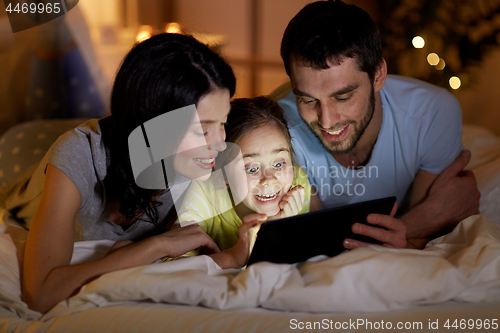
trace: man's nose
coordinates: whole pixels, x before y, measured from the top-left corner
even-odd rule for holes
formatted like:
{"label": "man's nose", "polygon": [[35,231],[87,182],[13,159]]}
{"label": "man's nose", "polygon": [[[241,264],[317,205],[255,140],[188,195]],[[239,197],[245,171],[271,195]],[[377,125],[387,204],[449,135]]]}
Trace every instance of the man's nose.
{"label": "man's nose", "polygon": [[338,112],[338,108],[333,101],[327,101],[321,103],[318,112],[318,121],[324,129],[329,129],[336,125],[340,120],[340,113]]}

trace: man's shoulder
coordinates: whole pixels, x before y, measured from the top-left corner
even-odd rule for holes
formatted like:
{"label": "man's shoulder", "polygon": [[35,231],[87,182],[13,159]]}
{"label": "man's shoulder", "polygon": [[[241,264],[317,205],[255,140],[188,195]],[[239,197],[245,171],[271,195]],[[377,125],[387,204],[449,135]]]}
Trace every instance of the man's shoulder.
{"label": "man's shoulder", "polygon": [[447,110],[451,112],[460,112],[460,106],[457,99],[449,92],[445,89],[417,79],[389,74],[382,90],[383,100],[384,106],[388,106],[393,113],[415,118],[434,118],[437,112],[441,112],[443,110]]}
{"label": "man's shoulder", "polygon": [[425,92],[433,94],[439,94],[446,91],[446,89],[439,87],[427,82],[414,78],[397,75],[393,75],[389,74],[384,85],[384,90],[396,91],[401,92]]}
{"label": "man's shoulder", "polygon": [[286,121],[290,130],[296,127],[299,127],[304,124],[299,114],[296,102],[296,98],[293,92],[290,84],[282,86],[275,91],[279,91],[278,93],[274,93],[272,95],[276,100],[282,109],[283,109]]}

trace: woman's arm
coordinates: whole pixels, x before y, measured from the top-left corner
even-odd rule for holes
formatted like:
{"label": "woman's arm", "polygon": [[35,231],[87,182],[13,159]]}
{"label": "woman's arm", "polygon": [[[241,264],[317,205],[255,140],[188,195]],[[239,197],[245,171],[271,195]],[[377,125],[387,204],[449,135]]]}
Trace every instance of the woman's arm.
{"label": "woman's arm", "polygon": [[24,257],[24,267],[22,277],[23,298],[30,308],[45,313],[61,301],[75,294],[83,285],[105,273],[117,270],[151,263],[158,258],[165,256],[170,256],[174,257],[201,246],[213,251],[218,251],[217,245],[197,226],[191,226],[148,238],[140,242],[125,246],[109,252],[105,257],[90,262],[69,266],[73,251],[75,227],[74,219],[82,201],[79,191],[71,180],[59,169],[49,164],[46,171],[46,177],[41,200],[28,235]]}

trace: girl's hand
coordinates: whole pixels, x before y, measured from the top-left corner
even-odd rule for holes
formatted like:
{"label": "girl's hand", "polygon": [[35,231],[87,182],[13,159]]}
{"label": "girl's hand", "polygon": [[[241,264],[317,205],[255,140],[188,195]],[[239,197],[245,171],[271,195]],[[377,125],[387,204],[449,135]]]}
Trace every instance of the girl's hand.
{"label": "girl's hand", "polygon": [[297,215],[301,211],[305,201],[305,190],[303,186],[299,185],[288,191],[288,193],[284,196],[279,204],[280,212],[276,215],[268,218],[269,220],[273,220],[292,216]]}
{"label": "girl's hand", "polygon": [[267,217],[265,214],[254,213],[246,216],[242,220],[243,224],[239,228],[239,238],[237,242],[233,247],[221,252],[211,255],[212,259],[223,269],[234,268],[239,268],[244,267],[248,259],[249,254],[255,240],[255,236],[259,229],[261,224],[266,221]]}

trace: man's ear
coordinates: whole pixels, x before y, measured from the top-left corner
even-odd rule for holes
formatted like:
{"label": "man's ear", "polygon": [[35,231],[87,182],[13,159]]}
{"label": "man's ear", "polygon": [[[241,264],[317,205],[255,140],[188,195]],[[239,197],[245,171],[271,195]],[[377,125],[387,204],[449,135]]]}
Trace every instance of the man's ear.
{"label": "man's ear", "polygon": [[381,90],[385,83],[385,81],[387,77],[387,65],[385,59],[382,59],[382,60],[376,72],[375,73],[373,86],[375,92],[379,92]]}

